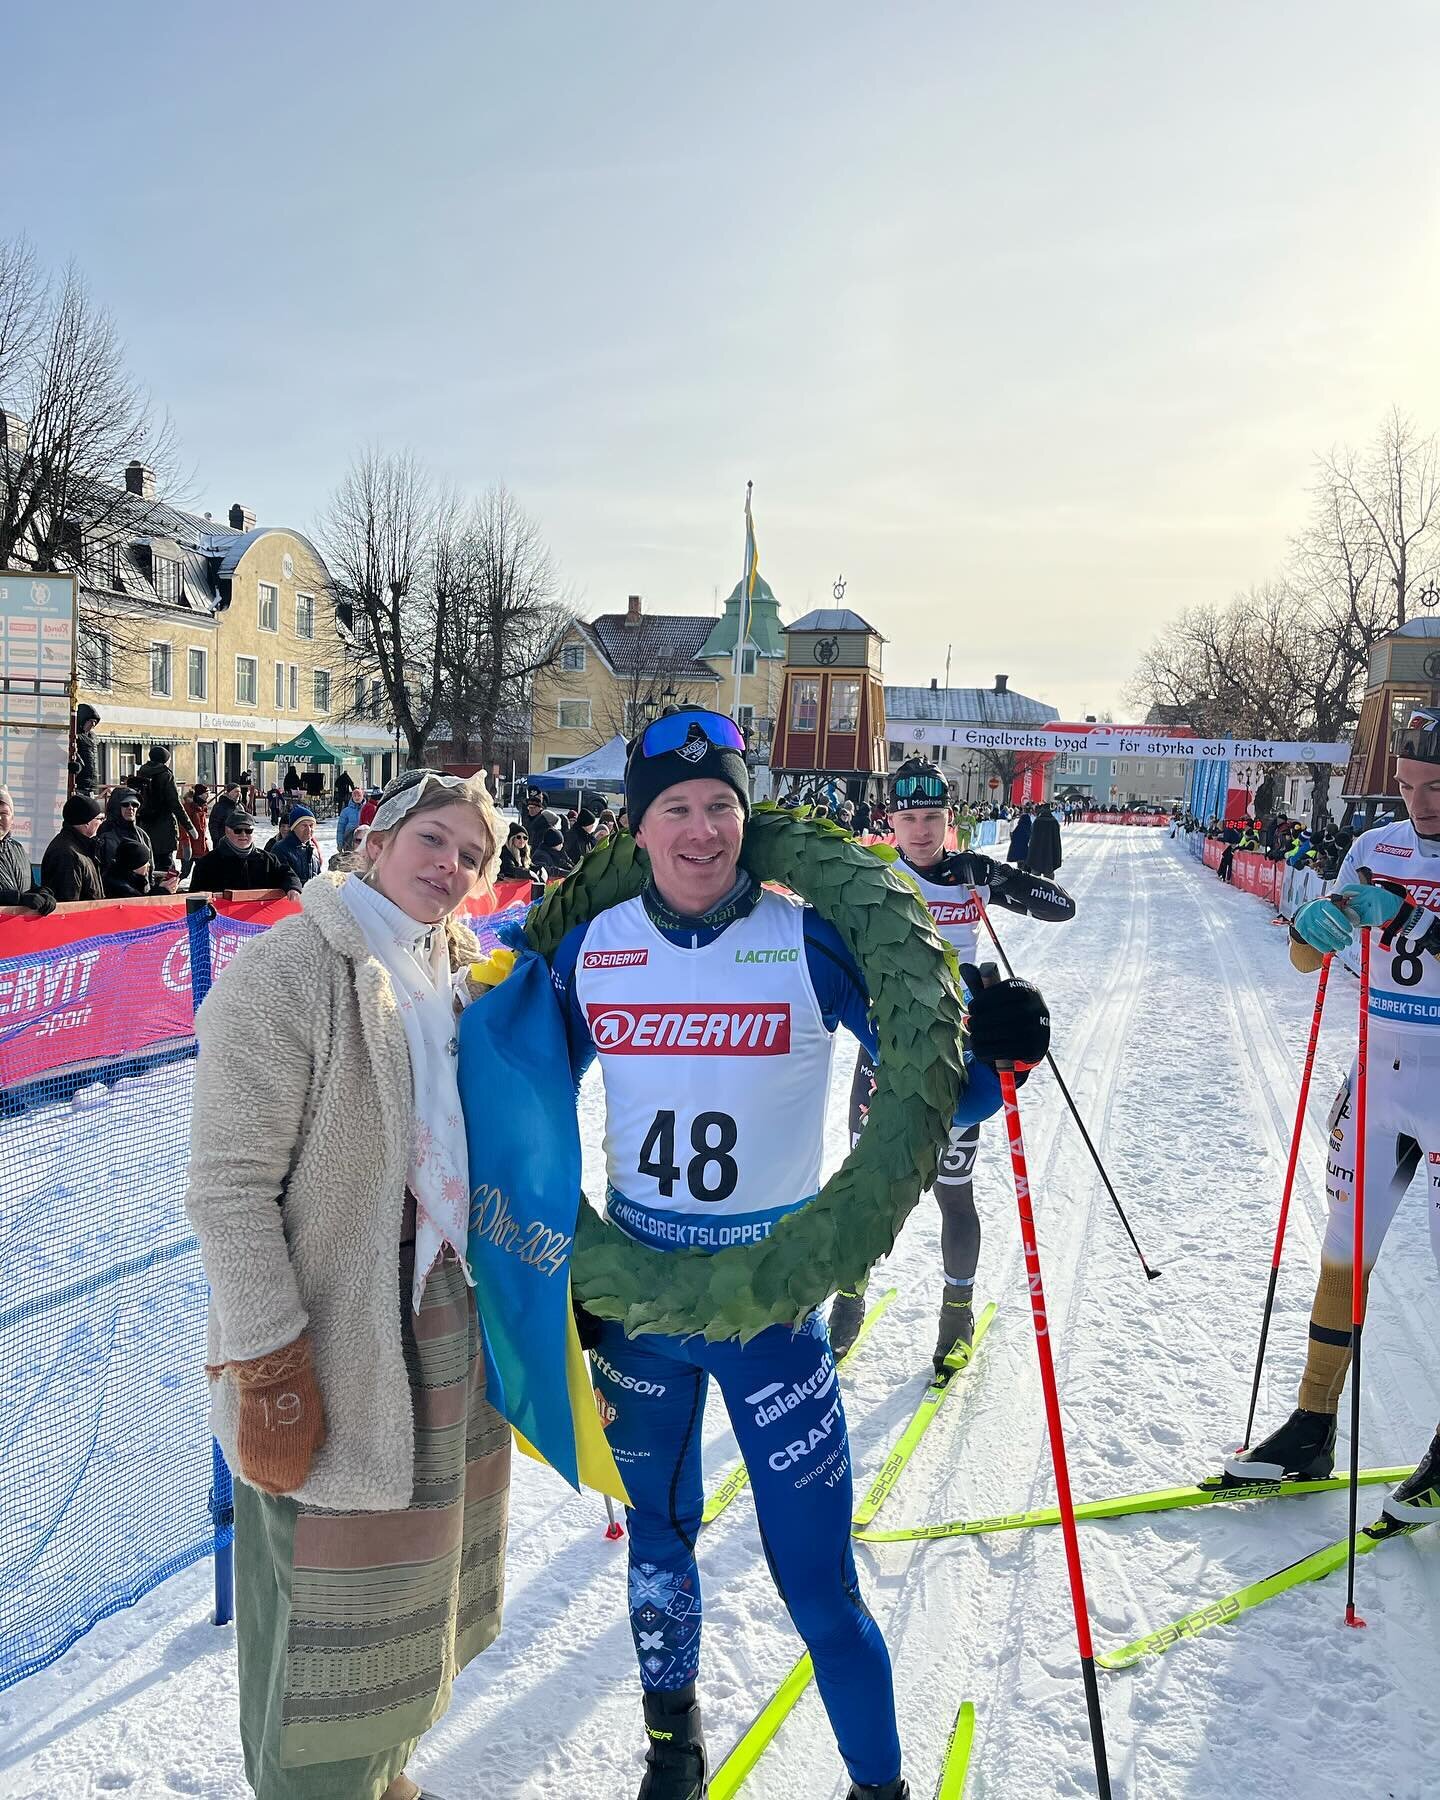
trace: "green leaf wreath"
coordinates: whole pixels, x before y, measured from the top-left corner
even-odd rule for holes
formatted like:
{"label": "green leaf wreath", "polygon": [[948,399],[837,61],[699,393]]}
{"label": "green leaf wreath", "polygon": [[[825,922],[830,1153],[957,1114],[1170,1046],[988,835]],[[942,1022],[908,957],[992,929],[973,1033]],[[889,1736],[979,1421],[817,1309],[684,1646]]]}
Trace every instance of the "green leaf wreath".
{"label": "green leaf wreath", "polygon": [[[753,810],[744,835],[741,862],[755,880],[777,882],[802,897],[836,927],[864,973],[879,1038],[877,1085],[860,1141],[813,1201],[780,1220],[766,1240],[713,1252],[655,1250],[628,1237],[581,1199],[571,1275],[575,1295],[594,1315],[621,1322],[629,1335],[652,1332],[747,1340],[772,1323],[797,1323],[839,1287],[854,1288],[892,1244],[933,1174],[963,1080],[963,1012],[957,965],[910,881],[893,868],[894,850],[862,846],[830,821],[767,805]],[[549,959],[569,930],[643,890],[650,864],[631,836],[621,834],[597,848],[531,912],[525,928],[528,940]]]}

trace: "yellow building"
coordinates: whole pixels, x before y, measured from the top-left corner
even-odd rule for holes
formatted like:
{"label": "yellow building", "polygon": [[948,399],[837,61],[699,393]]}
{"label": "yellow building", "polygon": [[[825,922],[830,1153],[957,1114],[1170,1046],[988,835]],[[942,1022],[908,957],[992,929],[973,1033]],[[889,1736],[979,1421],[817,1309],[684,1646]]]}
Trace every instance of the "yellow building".
{"label": "yellow building", "polygon": [[[262,787],[285,773],[281,764],[258,762],[259,750],[292,737],[309,723],[346,758],[354,778],[383,781],[394,771],[394,743],[383,717],[379,682],[360,676],[349,626],[336,616],[327,571],[315,546],[293,529],[259,525],[243,507],[233,506],[225,524],[176,509],[155,497],[152,473],[134,462],[126,471],[125,492],[97,488],[67,527],[67,552],[80,576],[79,696],[101,715],[96,731],[102,782],[122,783],[157,743],[170,747],[176,782],[216,784],[250,770]],[[327,787],[338,771],[325,771]]]}
{"label": "yellow building", "polygon": [[[538,773],[564,764],[621,734],[627,738],[668,705],[695,704],[728,713],[735,711],[733,656],[739,613],[738,585],[719,616],[646,613],[639,595],[630,595],[627,611],[575,622],[562,637],[556,662],[535,679],[529,767]],[[769,749],[783,681],[784,644],[780,634],[778,605],[768,584],[761,580],[753,603],[751,624],[742,656],[738,718],[748,735],[758,791],[765,792]]]}

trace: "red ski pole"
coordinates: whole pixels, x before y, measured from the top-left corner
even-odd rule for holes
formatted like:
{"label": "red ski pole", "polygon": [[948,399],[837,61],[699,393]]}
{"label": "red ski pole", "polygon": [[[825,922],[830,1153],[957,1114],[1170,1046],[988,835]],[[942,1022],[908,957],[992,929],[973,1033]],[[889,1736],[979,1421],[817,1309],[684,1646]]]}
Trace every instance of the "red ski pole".
{"label": "red ski pole", "polygon": [[1047,1421],[1087,1705],[1100,1800],[1112,1800],[1095,1663],[1058,1394],[1049,1331],[1016,1088],[1012,1070],[1002,1063],[998,1068],[1018,1207]]}
{"label": "red ski pole", "polygon": [[1249,1447],[1256,1412],[1263,1366],[1276,1292],[1278,1275],[1301,1146],[1307,1105],[1333,954],[1326,953],[1321,963],[1314,1009],[1303,1070],[1263,1315],[1246,1426],[1241,1448]]}
{"label": "red ski pole", "polygon": [[1354,1237],[1352,1283],[1352,1327],[1349,1518],[1346,1624],[1358,1628],[1366,1625],[1355,1608],[1356,1536],[1358,1530],[1361,1367],[1361,1344],[1365,1305],[1365,1288],[1363,1263],[1368,1082],[1368,1017],[1370,994],[1370,953],[1371,927],[1363,926],[1360,933],[1360,1001],[1355,1106],[1356,1148],[1354,1178]]}
{"label": "red ski pole", "polygon": [[[1161,1276],[1162,1270],[1149,1265],[1083,1118],[1051,1052],[1047,1050],[1045,1060],[1078,1129],[1136,1254],[1147,1280],[1153,1281]],[[994,927],[987,907],[976,892],[975,896],[982,920],[1009,977],[1015,979],[1015,971]]]}

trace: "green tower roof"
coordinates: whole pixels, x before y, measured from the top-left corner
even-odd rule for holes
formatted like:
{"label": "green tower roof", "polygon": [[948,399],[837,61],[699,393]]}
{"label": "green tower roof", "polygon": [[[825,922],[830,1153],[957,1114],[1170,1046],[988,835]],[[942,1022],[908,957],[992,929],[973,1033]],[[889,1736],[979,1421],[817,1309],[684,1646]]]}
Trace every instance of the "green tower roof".
{"label": "green tower roof", "polygon": [[[751,612],[751,621],[748,640],[762,656],[783,657],[784,649],[778,613],[778,604],[772,590],[763,577],[757,577]],[[725,602],[724,610],[699,653],[705,659],[733,655],[738,627],[741,585],[737,583]]]}

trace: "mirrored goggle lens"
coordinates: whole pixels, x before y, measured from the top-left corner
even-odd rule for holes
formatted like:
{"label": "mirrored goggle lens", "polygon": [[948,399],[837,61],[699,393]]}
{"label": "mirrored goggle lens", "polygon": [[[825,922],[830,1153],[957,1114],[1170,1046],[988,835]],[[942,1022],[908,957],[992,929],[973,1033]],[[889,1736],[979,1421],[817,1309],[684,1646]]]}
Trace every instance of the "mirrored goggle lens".
{"label": "mirrored goggle lens", "polygon": [[899,776],[895,783],[896,798],[905,799],[924,797],[942,801],[947,797],[947,787],[942,777],[932,774]]}
{"label": "mirrored goggle lens", "polygon": [[693,726],[698,726],[709,742],[716,747],[744,751],[744,737],[736,723],[727,716],[703,709],[690,709],[659,717],[644,729],[640,743],[641,754],[648,758],[677,750],[688,740]]}

